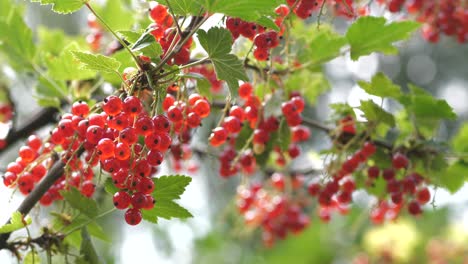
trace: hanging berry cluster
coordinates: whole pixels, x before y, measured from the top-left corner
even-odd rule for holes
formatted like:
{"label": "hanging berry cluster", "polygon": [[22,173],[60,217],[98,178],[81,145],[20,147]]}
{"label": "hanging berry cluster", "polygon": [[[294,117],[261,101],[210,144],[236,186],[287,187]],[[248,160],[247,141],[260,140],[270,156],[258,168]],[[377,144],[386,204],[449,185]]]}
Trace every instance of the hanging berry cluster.
{"label": "hanging berry cluster", "polygon": [[[221,163],[220,170],[220,176],[225,177],[233,176],[240,171],[247,174],[254,173],[256,166],[256,155],[262,154],[270,140],[270,135],[275,132],[280,128],[280,118],[275,116],[265,116],[263,109],[264,106],[258,96],[253,94],[253,86],[249,83],[243,83],[238,90],[239,96],[244,102],[243,106],[235,105],[231,106],[228,114],[217,127],[213,129],[208,142],[214,147],[218,147],[226,143],[219,159]],[[283,102],[281,109],[284,116],[284,120],[287,124],[292,136],[287,135],[292,138],[288,148],[289,158],[295,158],[300,155],[300,150],[296,143],[307,140],[310,135],[310,132],[307,127],[301,126],[302,119],[301,114],[305,104],[303,99],[299,94],[294,94],[289,101]],[[238,140],[238,136],[244,125],[248,125],[252,132],[251,139],[244,143],[245,138]],[[278,165],[285,165],[285,159],[279,146],[272,146],[278,154]],[[239,154],[236,150],[235,145],[243,145]]]}
{"label": "hanging berry cluster", "polygon": [[[155,187],[151,177],[163,161],[165,153],[170,149],[173,140],[170,134],[171,131],[177,135],[189,132],[190,128],[200,126],[201,119],[209,115],[210,109],[208,102],[199,95],[193,94],[187,104],[181,101],[173,100],[169,107],[165,102],[165,110],[167,115],[156,115],[146,110],[150,106],[136,96],[127,96],[123,98],[112,95],[105,98],[100,107],[102,112],[91,113],[88,105],[84,102],[77,102],[72,105],[71,114],[64,114],[56,127],[52,130],[49,140],[43,145],[38,137],[32,136],[28,139],[27,146],[20,147],[18,160],[8,165],[7,171],[4,176],[4,184],[9,187],[18,187],[21,192],[26,195],[32,191],[36,183],[40,181],[52,164],[52,151],[62,150],[60,158],[66,165],[64,174],[44,195],[39,202],[43,205],[50,205],[53,201],[63,199],[59,192],[76,186],[85,196],[91,197],[95,189],[93,182],[94,175],[93,168],[99,165],[102,170],[110,174],[114,185],[120,190],[114,196],[114,206],[119,209],[126,209],[125,219],[128,224],[135,225],[141,221],[142,217],[140,210],[153,208],[155,202],[151,194]],[[84,150],[83,157],[79,156],[80,149]]]}
{"label": "hanging berry cluster", "polygon": [[[276,173],[272,177],[272,189],[260,184],[253,184],[249,187],[245,186],[240,186],[237,191],[237,207],[239,211],[243,216],[246,224],[253,227],[261,227],[262,231],[262,239],[265,246],[272,247],[277,239],[285,239],[289,233],[297,234],[306,228],[310,222],[309,216],[305,210],[306,205],[299,195],[293,196],[287,194],[285,180],[288,180],[282,174]],[[296,176],[288,183],[294,191],[301,188],[303,183],[300,176]]]}
{"label": "hanging berry cluster", "polygon": [[[160,56],[164,57],[171,46],[172,45],[180,40],[180,36],[177,34],[177,30],[173,27],[174,21],[172,17],[169,13],[167,7],[152,1],[150,4],[150,9],[149,13],[150,17],[154,22],[150,26],[151,31],[150,32],[154,37],[162,46],[164,53]],[[178,65],[187,64],[190,60],[190,47],[192,43],[192,38],[189,38],[188,40],[182,47],[177,54],[167,62],[170,65],[174,64]]]}
{"label": "hanging berry cluster", "polygon": [[380,0],[379,2],[387,5],[389,11],[394,13],[402,11],[404,8],[410,14],[414,14],[420,22],[424,23],[423,32],[424,38],[431,42],[438,42],[441,34],[454,37],[461,43],[466,43],[468,36],[468,8],[463,0],[438,0],[434,1],[414,0],[409,1],[403,0]]}

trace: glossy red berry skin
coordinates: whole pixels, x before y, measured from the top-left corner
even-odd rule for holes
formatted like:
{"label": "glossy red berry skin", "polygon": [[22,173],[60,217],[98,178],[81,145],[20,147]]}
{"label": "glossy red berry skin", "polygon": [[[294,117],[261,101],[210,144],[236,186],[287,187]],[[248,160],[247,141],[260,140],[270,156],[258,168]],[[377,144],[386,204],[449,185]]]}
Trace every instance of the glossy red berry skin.
{"label": "glossy red berry skin", "polygon": [[213,130],[209,139],[211,145],[216,147],[221,145],[226,141],[228,134],[227,130],[223,127],[218,127],[214,129]]}
{"label": "glossy red berry skin", "polygon": [[403,169],[407,167],[409,162],[408,158],[403,154],[401,153],[396,153],[395,155],[394,153],[392,160],[392,164],[395,169]]}
{"label": "glossy red berry skin", "polygon": [[113,197],[113,203],[116,208],[122,210],[128,208],[131,202],[131,197],[127,192],[123,191],[118,191],[120,192],[116,192]]}
{"label": "glossy red berry skin", "polygon": [[88,105],[87,103],[82,101],[78,101],[78,102],[73,103],[71,110],[72,114],[75,115],[85,117],[88,115],[90,110]]}
{"label": "glossy red berry skin", "polygon": [[130,96],[126,98],[125,99],[123,103],[123,111],[131,116],[135,116],[139,114],[142,111],[143,107],[141,100],[134,96]]}
{"label": "glossy red berry skin", "polygon": [[139,209],[131,208],[125,212],[125,216],[124,217],[127,224],[132,225],[132,226],[137,225],[141,222],[142,218],[142,215],[140,210]]}
{"label": "glossy red berry skin", "polygon": [[119,114],[122,111],[123,107],[123,103],[121,99],[119,97],[112,95],[104,99],[102,106],[103,111],[109,115],[113,115],[112,116]]}
{"label": "glossy red berry skin", "polygon": [[417,192],[416,195],[417,201],[421,204],[425,204],[429,202],[431,198],[431,195],[429,189],[426,187]]}

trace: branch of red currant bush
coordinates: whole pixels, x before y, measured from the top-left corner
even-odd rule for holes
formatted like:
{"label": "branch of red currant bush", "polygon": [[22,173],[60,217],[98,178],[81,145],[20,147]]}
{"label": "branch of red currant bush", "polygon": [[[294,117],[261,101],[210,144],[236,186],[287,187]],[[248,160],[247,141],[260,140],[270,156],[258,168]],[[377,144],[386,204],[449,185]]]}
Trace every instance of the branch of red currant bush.
{"label": "branch of red currant bush", "polygon": [[4,147],[0,149],[0,155],[5,151],[12,145],[18,141],[29,136],[35,131],[49,124],[55,123],[54,116],[58,113],[58,109],[50,107],[51,108],[45,108],[40,110],[37,114],[33,116],[26,122],[22,125],[17,128],[13,127],[8,133],[6,138],[3,141]]}
{"label": "branch of red currant bush", "polygon": [[[20,212],[25,217],[30,211],[37,203],[44,194],[54,183],[58,179],[63,175],[65,165],[64,161],[60,160],[55,162],[47,174],[44,178],[33,190],[29,195],[25,197],[21,204],[19,206],[16,211]],[[12,250],[12,245],[6,242],[12,233],[5,233],[0,236],[0,249],[7,249]],[[55,157],[57,161],[59,157]],[[9,223],[10,219],[6,222]]]}

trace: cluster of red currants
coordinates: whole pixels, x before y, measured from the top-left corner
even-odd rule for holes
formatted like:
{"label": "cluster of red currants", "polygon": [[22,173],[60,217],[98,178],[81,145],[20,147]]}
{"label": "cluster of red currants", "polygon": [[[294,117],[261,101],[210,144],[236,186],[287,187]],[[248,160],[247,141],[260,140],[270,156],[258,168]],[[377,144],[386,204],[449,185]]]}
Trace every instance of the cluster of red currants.
{"label": "cluster of red currants", "polygon": [[90,30],[90,33],[86,36],[86,40],[92,52],[98,52],[101,48],[101,44],[103,36],[103,30],[101,26],[97,20],[96,16],[92,14],[89,14],[87,18],[87,23]]}
{"label": "cluster of red currants", "polygon": [[425,183],[425,179],[419,173],[415,172],[407,173],[407,171],[409,160],[403,153],[395,153],[392,158],[392,168],[381,169],[376,166],[372,166],[367,169],[367,173],[370,184],[381,176],[386,181],[386,191],[390,197],[389,201],[383,200],[380,203],[371,213],[371,220],[375,223],[380,223],[387,219],[393,219],[397,217],[402,207],[406,204],[408,212],[412,215],[418,215],[422,213],[422,205],[427,204],[431,198],[430,192]]}
{"label": "cluster of red currants", "polygon": [[431,42],[438,42],[441,34],[456,37],[460,43],[465,43],[468,38],[468,9],[462,0],[439,0],[435,1],[413,0],[409,1],[405,0],[379,0],[378,2],[387,5],[389,11],[395,13],[406,9],[409,14],[415,14],[418,21],[424,23],[423,32],[424,38]]}
{"label": "cluster of red currants", "polygon": [[[191,128],[199,126],[202,119],[210,114],[210,107],[207,100],[196,94],[192,94],[187,103],[174,100],[169,103],[169,95],[164,102],[164,109],[167,115],[154,115],[146,110],[145,102],[134,96],[128,96],[123,99],[113,95],[107,97],[100,105],[102,113],[90,113],[90,107],[84,102],[75,102],[71,109],[71,114],[64,114],[56,127],[52,130],[48,142],[42,146],[42,142],[37,136],[31,136],[28,140],[27,146],[20,147],[18,160],[9,165],[4,176],[4,182],[6,186],[13,187],[17,186],[23,194],[28,194],[33,190],[35,183],[40,181],[52,164],[52,151],[61,151],[61,159],[66,165],[64,174],[44,195],[39,202],[43,205],[50,205],[54,200],[62,199],[59,190],[65,190],[73,186],[79,189],[84,196],[91,197],[96,187],[92,182],[94,174],[92,169],[99,164],[102,170],[110,174],[114,185],[120,189],[113,197],[115,208],[126,209],[125,219],[128,224],[135,225],[141,221],[142,217],[140,209],[153,209],[155,201],[151,195],[155,187],[151,177],[163,161],[165,153],[170,149],[173,140],[170,135],[171,131],[180,136]],[[84,151],[84,158],[78,153]]]}
{"label": "cluster of red currants", "polygon": [[[150,2],[150,10],[149,12],[150,18],[155,22],[150,25],[151,33],[154,37],[161,45],[164,52],[162,56],[163,58],[168,51],[176,42],[180,41],[180,37],[177,33],[176,29],[173,27],[174,21],[171,15],[170,15],[166,6],[159,4],[155,2]],[[189,38],[184,44],[180,50],[177,54],[167,62],[170,65],[174,64],[178,65],[187,64],[190,60],[190,47],[192,43],[192,38]]]}
{"label": "cluster of red currants", "polygon": [[278,46],[280,42],[280,36],[277,32],[272,30],[268,31],[265,31],[265,28],[261,26],[251,22],[245,22],[238,18],[228,17],[226,20],[226,27],[231,33],[234,39],[236,39],[240,36],[253,40],[255,47],[253,54],[256,59],[260,61],[264,61],[268,59],[270,54],[270,50]]}
{"label": "cluster of red currants", "polygon": [[[264,152],[267,144],[269,142],[271,133],[278,131],[280,124],[280,119],[275,116],[264,116],[263,110],[263,106],[258,96],[253,94],[253,86],[249,83],[244,83],[240,85],[238,92],[239,96],[244,102],[242,107],[238,105],[231,106],[228,116],[224,117],[219,126],[213,129],[209,139],[210,144],[215,147],[228,143],[220,155],[220,175],[223,177],[233,176],[241,170],[246,174],[250,174],[254,172],[256,167],[256,161],[255,154],[260,154]],[[292,135],[291,137],[292,141],[288,149],[289,158],[296,158],[300,153],[300,149],[296,143],[307,140],[311,134],[308,128],[301,125],[302,120],[301,113],[304,108],[304,101],[302,97],[298,95],[293,95],[289,101],[283,103],[281,108]],[[242,153],[237,153],[235,148],[238,136],[246,122],[253,130],[251,138],[252,147],[249,141],[240,143],[249,145],[242,149]],[[279,165],[284,164],[285,160],[284,156],[279,155],[278,161]],[[278,153],[283,154],[276,147]]]}
{"label": "cluster of red currants", "polygon": [[309,193],[312,197],[316,197],[320,206],[319,215],[322,220],[326,221],[330,221],[330,213],[336,210],[343,214],[347,212],[347,207],[352,201],[352,195],[356,188],[355,180],[352,175],[360,166],[364,166],[369,158],[375,153],[376,148],[371,142],[366,142],[360,150],[356,151],[353,155],[343,162],[339,170],[336,171],[328,182],[310,182],[307,188]]}
{"label": "cluster of red currants", "polygon": [[[272,175],[272,185],[276,190],[271,192],[266,188],[259,184],[253,184],[249,187],[243,186],[239,187],[237,193],[237,206],[240,212],[243,216],[246,224],[255,227],[261,226],[263,232],[262,237],[264,245],[268,247],[272,247],[277,239],[285,239],[289,232],[296,234],[304,230],[310,224],[310,219],[304,210],[305,204],[298,199],[288,196],[285,191],[285,177],[277,172],[277,176]],[[297,189],[301,187],[303,182],[293,180],[301,177],[294,177],[291,184],[293,189]]]}
{"label": "cluster of red currants", "polygon": [[293,8],[293,13],[297,15],[300,19],[306,19],[310,17],[313,13],[318,11],[324,7],[322,6],[326,4],[333,12],[336,16],[340,16],[346,18],[352,18],[355,16],[355,12],[353,4],[353,0],[336,0],[332,1],[318,0],[287,0],[288,5]]}

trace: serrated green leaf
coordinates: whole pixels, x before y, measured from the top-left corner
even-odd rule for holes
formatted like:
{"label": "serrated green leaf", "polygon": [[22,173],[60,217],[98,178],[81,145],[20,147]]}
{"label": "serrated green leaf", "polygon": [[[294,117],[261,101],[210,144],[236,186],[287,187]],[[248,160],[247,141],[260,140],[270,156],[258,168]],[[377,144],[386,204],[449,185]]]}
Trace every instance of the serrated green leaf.
{"label": "serrated green leaf", "polygon": [[320,30],[316,29],[316,32],[313,32],[313,36],[311,40],[307,50],[310,55],[305,58],[303,58],[311,62],[316,65],[319,64],[324,63],[333,59],[340,56],[340,52],[342,47],[347,44],[347,39],[333,32],[331,29],[329,30],[324,29]]}
{"label": "serrated green leaf", "polygon": [[459,161],[451,165],[444,171],[437,175],[438,181],[437,181],[440,186],[448,190],[452,194],[458,191],[463,186],[467,179],[466,175],[468,175],[468,164]]}
{"label": "serrated green leaf", "polygon": [[[136,66],[130,54],[125,50],[119,50],[110,57],[118,61],[121,65],[119,71],[124,71],[122,70],[128,67],[132,67]],[[102,75],[106,81],[117,86],[121,84],[122,80],[119,75],[118,75],[113,72],[111,73],[103,73]]]}
{"label": "serrated green leaf", "polygon": [[[96,73],[95,71],[84,69],[80,69],[80,62],[75,59],[73,52],[79,51],[79,46],[76,42],[72,42],[64,48],[62,52],[56,57],[50,56],[46,58],[46,62],[48,69],[48,75],[53,77],[56,80],[81,80],[90,79],[95,77]],[[64,97],[68,95],[68,91],[64,91],[65,93],[61,95]]]}
{"label": "serrated green leaf", "polygon": [[154,178],[153,180],[155,184],[155,190],[153,191],[153,195],[157,203],[161,199],[166,200],[170,200],[179,199],[181,194],[185,191],[185,189],[191,181],[192,179],[191,177],[180,175],[170,175],[168,176],[162,176],[158,178]]}
{"label": "serrated green leaf", "polygon": [[364,16],[355,21],[348,30],[346,37],[351,47],[351,56],[352,60],[356,60],[362,56],[371,54],[373,52],[381,52],[385,54],[396,54],[399,50],[392,44],[395,42],[407,39],[411,36],[411,33],[418,29],[421,25],[419,23],[412,21],[390,22],[389,24],[385,18],[381,17]]}
{"label": "serrated green leaf", "polygon": [[[185,16],[190,15],[195,15],[199,14],[202,8],[202,7],[198,1],[190,0],[168,0],[170,7],[171,7],[174,14],[179,15]],[[167,4],[164,2],[162,2],[162,4]]]}
{"label": "serrated green leaf", "polygon": [[[161,46],[150,33],[150,30],[148,29],[135,41],[131,47],[132,52],[133,51],[141,51],[143,54],[152,58],[155,58],[162,54],[162,48]],[[134,35],[132,35],[131,38],[134,38]]]}
{"label": "serrated green leaf", "polygon": [[22,263],[25,264],[39,264],[41,263],[41,259],[39,255],[36,250],[32,250],[26,253],[28,254],[25,255]]}
{"label": "serrated green leaf", "polygon": [[87,227],[83,227],[81,230],[81,234],[82,240],[81,242],[80,253],[85,261],[89,264],[97,264],[102,263],[99,259],[96,249],[95,249],[90,236],[88,232]]}
{"label": "serrated green leaf", "polygon": [[370,100],[368,101],[361,101],[361,105],[359,108],[364,114],[367,120],[370,121],[377,123],[384,123],[390,126],[390,127],[394,127],[395,125],[395,119],[393,115],[387,112],[379,106],[372,101]]}
{"label": "serrated green leaf", "polygon": [[60,192],[61,194],[70,205],[73,208],[78,210],[85,215],[91,218],[97,217],[98,213],[98,207],[96,203],[93,199],[88,198],[83,195],[75,188],[71,188],[70,190],[66,191],[62,191]]}
{"label": "serrated green leaf", "polygon": [[79,61],[81,62],[84,69],[93,70],[110,73],[111,72],[118,72],[119,68],[121,64],[120,62],[113,58],[98,54],[94,54],[76,51],[72,51],[73,56]]}
{"label": "serrated green leaf", "polygon": [[386,75],[382,73],[378,73],[372,77],[371,82],[359,81],[358,83],[362,89],[366,91],[369,94],[381,97],[385,97],[397,99],[403,94],[400,87],[392,82]]}
{"label": "serrated green leaf", "polygon": [[89,0],[31,0],[31,2],[37,2],[41,4],[42,5],[52,5],[52,10],[57,13],[64,14],[66,14],[74,12],[80,9]]}
{"label": "serrated green leaf", "polygon": [[414,85],[409,84],[411,94],[399,97],[399,100],[405,107],[409,113],[413,114],[416,118],[432,120],[437,121],[440,119],[454,119],[457,117],[450,105],[444,100],[435,98],[431,95],[422,89]]}
{"label": "serrated green leaf", "polygon": [[21,213],[17,211],[16,211],[11,215],[10,220],[10,222],[0,227],[0,234],[6,233],[10,233],[17,230],[21,229],[32,223],[32,218],[28,217],[24,219]]}
{"label": "serrated green leaf", "polygon": [[234,1],[230,0],[196,0],[194,1],[206,8],[209,13],[219,13],[224,14],[228,16],[237,17],[242,19],[246,21],[254,22],[263,16],[268,15],[274,15],[274,10],[278,5],[283,3],[285,1],[279,0],[238,0]]}
{"label": "serrated green leaf", "polygon": [[193,217],[193,216],[189,211],[178,204],[171,200],[163,199],[158,199],[153,209],[149,210],[142,210],[143,219],[155,223],[157,223],[159,217],[161,217],[169,220],[172,218],[178,218],[183,219]]}
{"label": "serrated green leaf", "polygon": [[217,27],[213,27],[208,32],[201,30],[198,31],[198,36],[200,43],[208,54],[212,62],[218,79],[226,81],[233,96],[237,94],[237,90],[239,86],[238,82],[239,80],[248,81],[248,78],[245,72],[245,70],[240,60],[235,55],[231,54],[232,40],[230,33],[225,29]]}
{"label": "serrated green leaf", "polygon": [[31,63],[35,55],[35,47],[33,41],[31,29],[26,25],[23,19],[23,15],[16,9],[10,10],[8,20],[0,20],[0,50],[5,57],[8,58],[10,65],[19,71],[28,71],[32,70],[32,65]]}

